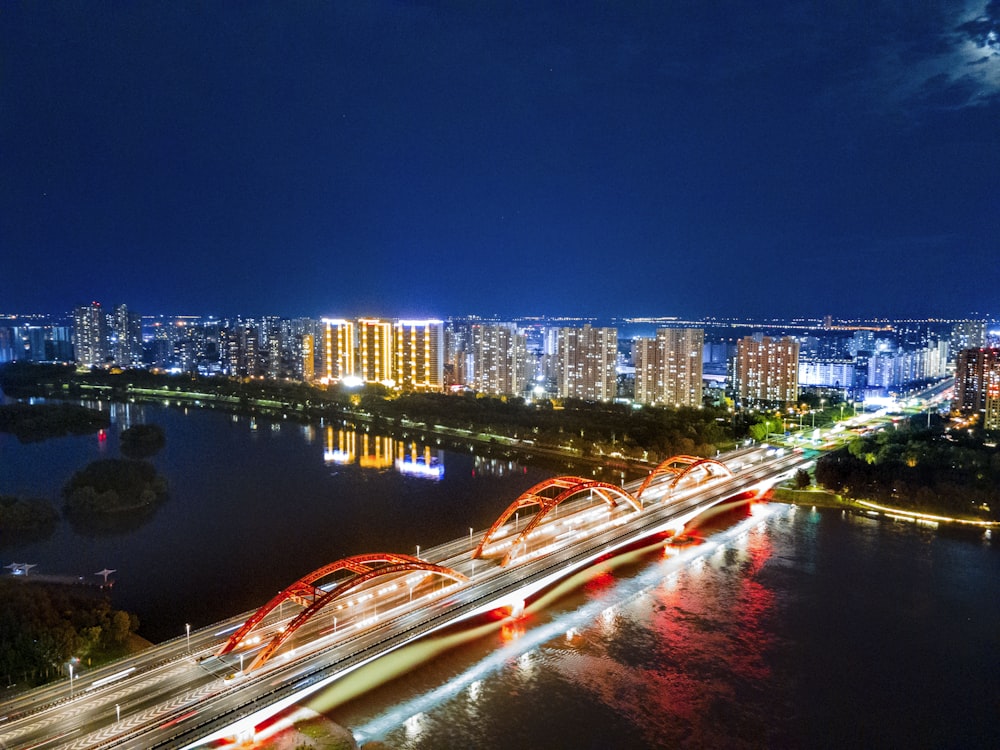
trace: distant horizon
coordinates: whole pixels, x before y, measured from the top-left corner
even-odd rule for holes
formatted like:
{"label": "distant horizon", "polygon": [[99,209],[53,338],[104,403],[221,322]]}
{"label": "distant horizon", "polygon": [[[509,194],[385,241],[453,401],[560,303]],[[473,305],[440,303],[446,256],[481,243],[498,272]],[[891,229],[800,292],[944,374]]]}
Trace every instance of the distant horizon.
{"label": "distant horizon", "polygon": [[[480,319],[487,321],[521,321],[596,320],[600,321],[623,320],[635,323],[667,321],[688,322],[746,322],[750,324],[812,322],[822,325],[828,315],[757,316],[749,315],[713,314],[698,316],[678,314],[615,314],[609,315],[533,314],[504,315],[485,313],[442,314],[421,315],[376,313],[369,311],[355,313],[333,312],[306,314],[289,314],[278,312],[258,312],[238,311],[226,313],[167,312],[151,312],[126,302],[103,303],[98,300],[103,308],[110,310],[119,304],[123,304],[144,319],[156,318],[179,319],[187,318],[208,319],[277,317],[286,319],[305,318],[320,320],[324,318],[339,318],[354,319],[366,317],[397,320],[440,320],[445,323],[451,320]],[[968,321],[1000,322],[1000,317],[988,314],[971,313],[964,315],[933,315],[921,316],[904,314],[897,316],[829,316],[833,323],[942,323]],[[46,312],[42,311],[22,312],[0,311],[0,320],[30,317],[72,317],[77,305],[62,312]]]}

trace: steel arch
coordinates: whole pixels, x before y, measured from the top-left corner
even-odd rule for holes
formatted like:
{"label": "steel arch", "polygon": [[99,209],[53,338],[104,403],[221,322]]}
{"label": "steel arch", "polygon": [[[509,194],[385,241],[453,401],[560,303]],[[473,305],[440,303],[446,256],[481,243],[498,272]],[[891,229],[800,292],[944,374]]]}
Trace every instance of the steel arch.
{"label": "steel arch", "polygon": [[669,487],[674,488],[684,478],[691,475],[692,470],[702,469],[710,476],[714,475],[714,470],[721,470],[721,476],[733,477],[732,471],[723,463],[715,459],[703,458],[686,455],[678,455],[663,461],[650,472],[637,491],[635,496],[640,499],[644,491],[658,478],[665,475],[673,475]]}
{"label": "steel arch", "polygon": [[[623,499],[637,510],[641,510],[641,504],[637,499],[621,487],[608,483],[576,477],[565,476],[547,479],[530,488],[513,501],[488,530],[473,554],[473,559],[480,558],[486,546],[492,539],[495,533],[522,507],[539,506],[538,510],[512,544],[511,548],[501,562],[501,566],[506,566],[512,559],[513,552],[541,522],[546,515],[564,501],[583,491],[593,491],[611,507],[615,507],[617,503],[616,498]],[[554,487],[560,491],[554,495],[541,494]]]}
{"label": "steel arch", "polygon": [[[408,555],[392,553],[375,553],[349,557],[334,562],[317,569],[288,586],[255,612],[227,641],[217,652],[215,656],[222,656],[233,651],[266,616],[286,600],[291,600],[306,607],[282,633],[278,634],[264,650],[268,654],[263,660],[259,654],[250,667],[251,670],[261,664],[304,622],[314,613],[348,591],[376,577],[414,571],[425,571],[446,576],[458,581],[468,580],[465,576],[448,568],[430,563]],[[328,592],[312,584],[317,581],[341,570],[349,571],[356,576],[335,587]],[[376,563],[384,563],[379,567],[372,567]]]}

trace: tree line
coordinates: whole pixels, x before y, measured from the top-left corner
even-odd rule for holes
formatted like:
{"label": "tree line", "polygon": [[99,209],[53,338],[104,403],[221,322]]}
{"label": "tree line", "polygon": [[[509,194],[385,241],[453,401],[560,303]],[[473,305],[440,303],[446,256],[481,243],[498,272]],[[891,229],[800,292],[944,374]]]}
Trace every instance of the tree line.
{"label": "tree line", "polygon": [[910,422],[901,422],[897,429],[887,430],[853,440],[848,446],[819,458],[815,472],[816,481],[828,489],[851,499],[863,499],[910,510],[986,520],[1000,520],[1000,450],[964,430],[948,431],[938,424],[930,429],[917,427],[924,417],[917,417]]}

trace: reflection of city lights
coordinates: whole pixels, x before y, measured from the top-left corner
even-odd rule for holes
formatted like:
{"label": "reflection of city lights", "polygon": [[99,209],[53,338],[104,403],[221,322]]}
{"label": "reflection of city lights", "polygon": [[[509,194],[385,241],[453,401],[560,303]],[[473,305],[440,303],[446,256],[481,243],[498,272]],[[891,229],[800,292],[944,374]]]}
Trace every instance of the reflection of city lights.
{"label": "reflection of city lights", "polygon": [[412,461],[405,459],[397,459],[395,463],[395,468],[402,474],[403,474],[438,480],[444,477],[444,465],[436,462],[428,464],[421,461]]}

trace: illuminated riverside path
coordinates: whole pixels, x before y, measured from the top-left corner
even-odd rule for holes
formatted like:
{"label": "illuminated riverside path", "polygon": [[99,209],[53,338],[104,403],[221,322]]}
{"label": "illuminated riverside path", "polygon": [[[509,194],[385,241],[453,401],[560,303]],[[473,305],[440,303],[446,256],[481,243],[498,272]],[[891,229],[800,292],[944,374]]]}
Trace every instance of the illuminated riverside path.
{"label": "illuminated riverside path", "polygon": [[[683,456],[666,461],[645,480],[622,487],[562,476],[541,483],[513,501],[491,529],[413,554],[376,554],[345,559],[294,582],[260,611],[190,633],[104,668],[91,670],[74,683],[47,686],[20,696],[0,707],[0,748],[200,747],[216,741],[253,738],[255,726],[351,671],[436,630],[488,611],[509,608],[515,615],[526,598],[579,569],[653,534],[679,530],[701,512],[740,493],[765,489],[811,462],[807,455],[750,448],[712,460]],[[323,575],[343,572],[355,576],[324,586]]]}

